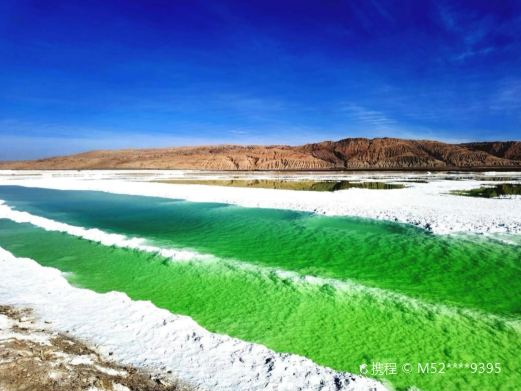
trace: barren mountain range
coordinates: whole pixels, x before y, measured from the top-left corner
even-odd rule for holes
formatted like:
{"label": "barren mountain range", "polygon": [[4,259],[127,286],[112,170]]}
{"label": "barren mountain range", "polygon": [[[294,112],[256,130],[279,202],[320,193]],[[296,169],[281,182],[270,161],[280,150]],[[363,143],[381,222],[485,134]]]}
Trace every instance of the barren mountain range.
{"label": "barren mountain range", "polygon": [[337,141],[327,141],[299,146],[272,145],[268,146],[249,146],[229,145],[143,149],[107,150],[93,151],[67,156],[28,161],[13,161],[0,163],[0,169],[191,169],[214,170],[319,170],[352,169],[424,169],[432,170],[455,169],[495,169],[504,168],[521,169],[521,141],[493,142],[479,142],[460,144],[450,144],[436,141],[387,138],[368,139],[364,138],[349,138]]}

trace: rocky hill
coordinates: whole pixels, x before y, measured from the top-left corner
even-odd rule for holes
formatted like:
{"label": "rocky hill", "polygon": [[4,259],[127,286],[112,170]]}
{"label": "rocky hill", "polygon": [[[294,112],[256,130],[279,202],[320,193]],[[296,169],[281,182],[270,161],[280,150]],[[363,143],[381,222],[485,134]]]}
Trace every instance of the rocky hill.
{"label": "rocky hill", "polygon": [[480,150],[488,153],[495,156],[507,159],[516,160],[521,160],[521,142],[511,141],[506,142],[479,142],[463,144],[462,145],[468,148],[475,150]]}
{"label": "rocky hill", "polygon": [[465,169],[506,168],[521,169],[521,141],[501,142],[480,142],[461,144],[449,144],[437,141],[388,138],[367,139],[363,138],[348,138],[338,141],[329,141],[299,146],[250,146],[228,145],[147,149],[108,150],[94,151],[67,156],[28,161],[16,161],[0,163],[0,169],[192,169],[215,170],[321,170],[344,169]]}

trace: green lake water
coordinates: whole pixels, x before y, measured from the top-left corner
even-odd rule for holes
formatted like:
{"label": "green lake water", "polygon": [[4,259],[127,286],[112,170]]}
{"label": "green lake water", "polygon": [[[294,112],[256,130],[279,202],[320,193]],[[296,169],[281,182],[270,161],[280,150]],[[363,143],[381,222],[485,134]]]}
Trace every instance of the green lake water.
{"label": "green lake water", "polygon": [[[144,238],[158,246],[190,249],[216,256],[219,261],[207,262],[195,258],[189,262],[172,262],[154,255],[100,245],[60,233],[48,232],[30,225],[0,219],[0,246],[19,256],[31,257],[44,265],[71,272],[70,281],[74,284],[102,292],[113,290],[125,292],[134,299],[144,299],[176,313],[189,315],[209,330],[260,343],[278,351],[302,354],[320,364],[357,373],[360,364],[376,362],[414,363],[423,362],[500,362],[501,374],[472,374],[469,369],[447,369],[445,374],[401,373],[385,376],[396,387],[405,389],[413,385],[429,390],[449,389],[521,389],[521,364],[518,358],[521,347],[519,320],[521,316],[521,247],[474,236],[436,236],[410,226],[359,219],[327,217],[292,211],[243,208],[220,204],[196,203],[158,198],[125,196],[94,192],[62,191],[0,186],[0,198],[13,208],[66,223]],[[326,281],[316,284],[295,281],[273,273],[274,269],[326,278],[340,283],[341,289]],[[239,265],[253,266],[246,270]]]}

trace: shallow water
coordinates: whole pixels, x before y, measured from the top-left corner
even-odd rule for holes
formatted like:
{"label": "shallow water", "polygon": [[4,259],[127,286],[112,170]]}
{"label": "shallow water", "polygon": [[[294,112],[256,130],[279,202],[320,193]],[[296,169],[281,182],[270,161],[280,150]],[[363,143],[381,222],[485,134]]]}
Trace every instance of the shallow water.
{"label": "shallow water", "polygon": [[219,257],[295,271],[301,274],[342,279],[352,279],[369,286],[388,289],[437,303],[444,303],[501,314],[520,314],[519,295],[521,291],[521,279],[511,279],[521,271],[519,247],[476,236],[439,236],[407,225],[355,218],[321,216],[303,212],[242,207],[213,203],[198,203],[158,198],[117,195],[99,192],[50,190],[0,186],[0,198],[17,209],[73,225],[103,230],[147,239],[159,246],[167,247],[188,248]]}
{"label": "shallow water", "polygon": [[[326,217],[291,211],[243,208],[218,204],[194,203],[156,198],[113,195],[104,193],[0,187],[0,197],[13,207],[70,224],[146,238],[163,247],[189,248],[218,257],[218,262],[205,262],[194,257],[192,262],[174,263],[153,255],[98,245],[60,233],[47,232],[29,225],[0,220],[0,245],[18,256],[31,257],[43,264],[73,273],[71,282],[99,291],[120,290],[136,299],[147,299],[173,312],[189,315],[209,330],[264,344],[276,350],[302,354],[321,364],[358,373],[358,366],[364,362],[500,362],[504,371],[498,375],[478,375],[457,368],[442,375],[399,374],[386,377],[399,388],[414,385],[427,389],[453,389],[495,388],[503,382],[515,389],[521,385],[518,356],[521,346],[519,330],[521,279],[519,247],[477,237],[440,237],[409,226],[358,219]],[[346,282],[341,289],[328,281],[312,284],[282,277],[274,268]],[[253,265],[247,271],[240,264]]]}

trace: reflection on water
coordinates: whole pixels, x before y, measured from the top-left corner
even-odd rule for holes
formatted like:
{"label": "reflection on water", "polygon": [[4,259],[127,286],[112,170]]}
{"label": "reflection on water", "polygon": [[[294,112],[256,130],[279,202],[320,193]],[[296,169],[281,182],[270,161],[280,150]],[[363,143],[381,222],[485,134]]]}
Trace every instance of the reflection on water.
{"label": "reflection on water", "polygon": [[340,181],[313,181],[309,180],[301,181],[273,180],[256,179],[254,180],[243,180],[239,179],[229,180],[209,180],[187,179],[181,179],[177,180],[170,180],[158,181],[163,183],[184,184],[214,185],[219,186],[258,188],[293,190],[312,191],[329,191],[329,192],[354,188],[372,189],[377,190],[400,189],[405,187],[405,185],[380,182],[362,182]]}
{"label": "reflection on water", "polygon": [[500,184],[493,186],[487,186],[474,189],[466,190],[457,190],[452,192],[452,194],[475,197],[490,198],[494,198],[503,196],[514,195],[521,195],[521,184]]}

